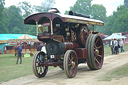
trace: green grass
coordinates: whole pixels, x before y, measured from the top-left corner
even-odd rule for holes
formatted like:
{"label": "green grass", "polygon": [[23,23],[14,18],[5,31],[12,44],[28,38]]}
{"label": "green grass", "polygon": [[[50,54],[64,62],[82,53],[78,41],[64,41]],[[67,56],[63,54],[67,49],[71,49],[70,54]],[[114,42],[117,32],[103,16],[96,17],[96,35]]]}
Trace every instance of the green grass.
{"label": "green grass", "polygon": [[[104,56],[107,56],[112,54],[111,51],[111,47],[110,47],[106,45],[104,48]],[[125,44],[123,48],[124,48],[125,52],[128,51],[128,44]],[[120,53],[120,49],[119,47],[119,51]]]}
{"label": "green grass", "polygon": [[[1,54],[0,57],[0,82],[3,82],[14,79],[28,75],[32,75],[33,74],[32,67],[32,61],[33,57],[22,57],[22,64],[16,64],[17,57],[14,56],[14,54]],[[49,67],[49,70],[55,68],[53,67]]]}
{"label": "green grass", "polygon": [[100,79],[98,80],[103,81],[111,81],[113,79],[119,79],[123,77],[127,77],[128,75],[128,63],[124,65],[113,70],[105,74],[104,76],[100,77]]}
{"label": "green grass", "polygon": [[[25,57],[22,58],[23,62],[22,64],[16,64],[16,62],[17,58],[13,55],[15,54],[0,54],[0,82],[4,82],[10,80],[24,76],[33,74],[32,69],[32,58],[34,57],[29,57],[25,58]],[[110,47],[106,46],[104,48],[104,52],[105,56],[111,55],[111,52]],[[119,72],[118,72],[118,68],[117,71],[112,71],[112,73],[113,75],[109,77],[111,77],[111,78],[115,77],[114,75],[119,76],[117,75],[122,75],[123,77],[123,75],[119,73],[120,71],[120,70],[119,68]],[[124,50],[127,51],[128,51],[128,44],[124,46]],[[128,66],[127,68],[128,65],[127,65],[123,68],[127,70],[128,70]],[[128,73],[128,71],[127,71],[122,72],[121,70],[121,73]],[[50,67],[51,70],[53,67]],[[107,78],[108,80],[108,77],[104,77]],[[110,75],[111,75],[111,74],[107,74]]]}
{"label": "green grass", "polygon": [[111,48],[107,46],[105,46],[104,49],[104,56],[112,55],[111,54]]}
{"label": "green grass", "polygon": [[[124,77],[128,76],[128,64],[126,64],[122,66],[117,68],[118,69],[115,69],[107,73],[98,80],[106,81],[109,81],[113,79],[114,78],[118,79]],[[105,46],[104,50],[106,51],[104,53],[105,55],[106,56],[111,54],[111,48],[107,46]],[[128,44],[125,44],[124,47],[125,52],[127,52],[128,50]],[[120,49],[119,47],[119,51],[120,53]]]}
{"label": "green grass", "polygon": [[0,82],[6,81],[17,78],[23,76],[29,75],[32,74],[32,57],[26,58],[22,57],[24,58],[22,58],[23,62],[22,64],[16,64],[16,62],[17,58],[13,56],[15,55],[11,54],[3,54],[1,55],[0,56]]}

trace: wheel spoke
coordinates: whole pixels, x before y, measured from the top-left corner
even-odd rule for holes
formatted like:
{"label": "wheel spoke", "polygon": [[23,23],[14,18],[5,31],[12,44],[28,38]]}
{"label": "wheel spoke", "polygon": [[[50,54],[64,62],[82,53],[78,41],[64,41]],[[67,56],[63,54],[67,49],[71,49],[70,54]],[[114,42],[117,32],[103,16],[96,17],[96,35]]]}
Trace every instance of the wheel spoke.
{"label": "wheel spoke", "polygon": [[94,55],[98,54],[95,52],[97,51],[92,52],[94,53]]}
{"label": "wheel spoke", "polygon": [[97,48],[95,42],[94,44],[94,48]]}
{"label": "wheel spoke", "polygon": [[96,59],[95,59],[98,64],[99,65],[100,65],[99,61]]}
{"label": "wheel spoke", "polygon": [[68,67],[71,66],[71,62],[70,64],[69,62]]}
{"label": "wheel spoke", "polygon": [[100,46],[96,48],[98,48],[98,49],[102,47],[103,46]]}
{"label": "wheel spoke", "polygon": [[72,55],[70,59],[69,57],[69,61],[72,62],[73,60],[73,58]]}
{"label": "wheel spoke", "polygon": [[97,39],[95,44],[97,44],[97,43],[99,39],[100,38]]}
{"label": "wheel spoke", "polygon": [[73,68],[74,67],[71,67],[70,69],[70,73],[72,76]]}
{"label": "wheel spoke", "polygon": [[37,70],[39,74],[39,67],[37,67]]}
{"label": "wheel spoke", "polygon": [[97,55],[100,57],[102,57],[102,55]]}
{"label": "wheel spoke", "polygon": [[41,63],[41,59],[40,58],[41,58],[39,54],[39,63],[40,61]]}
{"label": "wheel spoke", "polygon": [[42,67],[40,67],[40,73],[42,73]]}

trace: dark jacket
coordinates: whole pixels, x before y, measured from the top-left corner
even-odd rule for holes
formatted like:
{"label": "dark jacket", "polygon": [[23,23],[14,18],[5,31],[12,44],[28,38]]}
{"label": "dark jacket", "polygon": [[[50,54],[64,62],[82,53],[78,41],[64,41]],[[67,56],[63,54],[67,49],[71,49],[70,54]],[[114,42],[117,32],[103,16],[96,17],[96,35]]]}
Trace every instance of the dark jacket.
{"label": "dark jacket", "polygon": [[18,54],[19,55],[21,55],[22,51],[22,47],[20,45],[18,48],[17,46]]}
{"label": "dark jacket", "polygon": [[40,45],[37,47],[37,51],[41,51],[41,50],[43,46],[44,45]]}

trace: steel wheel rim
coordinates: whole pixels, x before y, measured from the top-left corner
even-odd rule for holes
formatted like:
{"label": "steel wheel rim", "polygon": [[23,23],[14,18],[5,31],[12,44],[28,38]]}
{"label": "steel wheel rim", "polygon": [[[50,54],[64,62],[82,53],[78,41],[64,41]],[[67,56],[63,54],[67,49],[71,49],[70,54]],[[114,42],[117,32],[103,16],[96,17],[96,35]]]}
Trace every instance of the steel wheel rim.
{"label": "steel wheel rim", "polygon": [[100,37],[99,36],[97,37],[96,38],[94,42],[94,60],[96,64],[97,67],[100,68],[102,67],[104,56],[104,51],[102,41]]}
{"label": "steel wheel rim", "polygon": [[33,66],[33,71],[35,75],[39,78],[44,77],[46,74],[48,70],[48,66],[44,66],[44,64],[46,61],[45,56],[43,56],[43,55],[40,51],[38,54],[37,52],[37,56],[36,54],[34,59]]}
{"label": "steel wheel rim", "polygon": [[[76,57],[75,59],[76,55],[73,53],[75,52],[71,52],[70,56],[69,54],[68,63],[68,69],[71,75],[74,76],[76,75],[77,69],[77,65],[76,61],[77,63]],[[75,57],[74,57],[74,56],[75,56]]]}
{"label": "steel wheel rim", "polygon": [[75,77],[76,73],[77,73],[78,65],[78,59],[76,54],[75,51],[71,50],[70,50],[66,51],[66,52],[64,56],[64,64],[63,64],[64,66],[64,70],[68,78],[69,77],[70,78]]}

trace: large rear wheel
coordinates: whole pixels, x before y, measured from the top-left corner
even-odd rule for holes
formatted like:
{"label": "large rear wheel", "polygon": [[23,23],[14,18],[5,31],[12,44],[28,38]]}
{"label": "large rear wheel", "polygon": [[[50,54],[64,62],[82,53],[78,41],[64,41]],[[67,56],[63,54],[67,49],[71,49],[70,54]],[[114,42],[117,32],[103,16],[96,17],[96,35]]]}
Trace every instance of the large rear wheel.
{"label": "large rear wheel", "polygon": [[76,76],[77,71],[78,67],[78,59],[75,51],[73,50],[67,50],[64,56],[64,61],[63,62],[64,68],[65,74],[66,72],[67,77],[71,78]]}
{"label": "large rear wheel", "polygon": [[93,70],[97,70],[101,68],[103,64],[104,56],[104,52],[103,43],[101,37],[97,34],[91,34],[93,35],[89,35],[87,39],[86,45],[87,51],[87,56],[88,54],[87,59],[87,63],[89,68]]}
{"label": "large rear wheel", "polygon": [[45,53],[40,51],[36,53],[33,58],[33,64],[32,69],[33,67],[33,73],[34,73],[36,77],[40,78],[45,76],[48,70],[48,66],[44,66],[45,62],[46,62]]}

